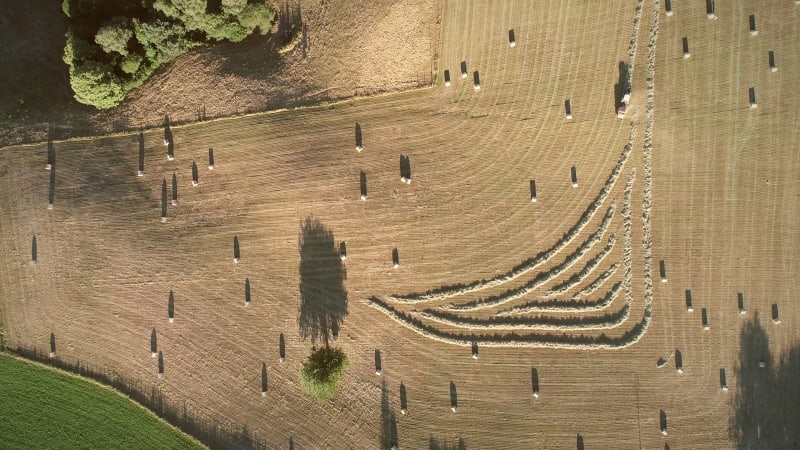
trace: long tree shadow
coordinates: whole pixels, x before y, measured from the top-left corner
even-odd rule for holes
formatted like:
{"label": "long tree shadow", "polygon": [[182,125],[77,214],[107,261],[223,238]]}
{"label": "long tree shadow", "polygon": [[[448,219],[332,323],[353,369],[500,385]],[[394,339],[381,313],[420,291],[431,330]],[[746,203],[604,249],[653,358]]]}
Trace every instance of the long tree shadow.
{"label": "long tree shadow", "polygon": [[301,302],[298,323],[302,339],[310,338],[315,346],[319,340],[327,347],[332,330],[338,330],[348,312],[347,307],[347,292],[344,286],[346,273],[336,245],[333,232],[316,219],[308,217],[301,224],[301,233],[299,239],[300,263],[300,286]]}
{"label": "long tree shadow", "polygon": [[396,415],[389,401],[389,392],[385,380],[381,387],[381,431],[380,448],[383,450],[390,450],[398,446],[398,431]]}
{"label": "long tree shadow", "polygon": [[782,355],[776,366],[769,348],[769,339],[756,314],[754,318],[746,322],[742,327],[740,334],[740,355],[735,371],[738,387],[737,394],[734,400],[734,414],[730,419],[729,430],[738,449],[772,448],[779,449],[800,448],[800,429],[797,425],[797,418],[800,412],[800,342],[796,344]]}

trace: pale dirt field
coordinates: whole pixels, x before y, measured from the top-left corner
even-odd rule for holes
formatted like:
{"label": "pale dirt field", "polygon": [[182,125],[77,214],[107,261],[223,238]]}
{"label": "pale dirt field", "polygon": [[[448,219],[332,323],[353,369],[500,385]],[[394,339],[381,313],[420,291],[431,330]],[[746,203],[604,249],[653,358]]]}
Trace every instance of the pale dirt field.
{"label": "pale dirt field", "polygon": [[[112,110],[100,111],[73,101],[68,78],[68,69],[62,60],[66,22],[58,2],[21,2],[10,5],[1,19],[0,41],[5,42],[0,54],[6,63],[0,70],[0,144],[47,140],[49,127],[57,139],[74,136],[87,136],[159,126],[168,113],[173,122],[184,123],[251,112],[287,108],[431,85],[440,31],[441,2],[436,0],[295,0],[290,2],[272,2],[279,11],[272,35],[261,35],[257,32],[241,43],[220,45],[190,52],[159,70],[145,85],[132,91],[120,106]],[[280,56],[277,51],[281,45],[279,33],[292,22],[304,30],[303,39],[292,51]]]}
{"label": "pale dirt field", "polygon": [[[59,354],[115,370],[155,384],[194,413],[247,426],[274,448],[287,448],[290,436],[297,448],[375,448],[380,443],[380,384],[385,381],[397,416],[400,448],[427,448],[428,438],[465,439],[469,448],[574,448],[578,432],[588,448],[731,448],[727,428],[735,395],[740,323],[759,312],[775,355],[795,344],[800,334],[792,294],[797,291],[799,205],[798,109],[792,89],[798,82],[799,9],[789,2],[717,7],[718,21],[706,20],[703,8],[674,5],[675,15],[666,18],[659,3],[614,1],[602,8],[579,2],[477,1],[444,3],[437,85],[432,88],[311,108],[174,128],[177,157],[167,162],[160,130],[146,133],[146,176],[137,179],[137,136],[58,142],[55,209],[47,212],[46,145],[6,148],[0,168],[3,320],[10,342],[46,348],[50,332],[56,334]],[[582,282],[558,298],[569,298],[614,262],[622,266],[587,299],[599,298],[615,282],[624,281],[625,249],[631,253],[631,316],[616,328],[585,333],[618,336],[639,321],[651,303],[652,319],[640,341],[621,349],[581,349],[481,347],[479,360],[470,359],[470,349],[424,337],[366,304],[369,297],[409,293],[496,276],[555,243],[596,199],[629,141],[633,147],[605,201],[577,237],[538,268],[506,284],[433,304],[462,303],[513,288],[560,263],[596,230],[612,201],[616,209],[605,236],[563,273],[522,298],[496,308],[469,313],[483,318],[501,308],[541,298],[549,288],[581,270],[604,246],[611,232],[618,238],[612,251]],[[352,361],[340,391],[332,401],[320,406],[298,389],[300,365],[311,344],[298,336],[300,220],[314,216],[347,243],[348,314],[338,342]],[[614,116],[614,90],[620,61],[629,61],[631,36],[636,36],[631,108],[623,121]],[[158,223],[161,180],[179,174],[179,206],[169,207],[167,224]],[[155,327],[166,362],[166,378],[158,381],[147,338]],[[655,363],[677,349],[683,353],[684,374]],[[624,187],[633,171],[629,236],[623,224]],[[407,186],[399,181],[399,154],[410,155],[413,183]],[[269,395],[260,397],[260,362],[269,365]],[[167,324],[166,305],[170,288],[176,296],[176,322]],[[531,397],[530,367],[538,368],[542,396]],[[409,415],[399,415],[399,383],[408,389]],[[458,413],[449,412],[449,382],[458,387]],[[362,124],[364,152],[354,151],[354,123]],[[253,305],[243,308],[244,277],[252,282]],[[278,334],[287,336],[287,362],[278,362]],[[38,265],[29,265],[31,234],[38,236]],[[760,35],[749,36],[746,16],[757,13]],[[368,200],[359,201],[359,174],[367,173]],[[769,305],[779,303],[782,324],[775,326],[769,319]],[[373,350],[382,351],[383,376],[374,375]],[[669,436],[659,433],[659,409],[668,413]],[[240,239],[242,262],[232,263],[232,237]],[[747,88],[756,86],[758,109],[748,110]],[[719,367],[727,367],[729,392],[719,390]],[[766,51],[775,49],[779,71],[769,72]],[[744,292],[747,317],[738,316],[736,292]],[[711,330],[702,331],[699,309],[708,307]],[[658,260],[666,260],[669,282],[659,283]],[[191,188],[191,161],[198,162],[200,185]],[[693,57],[682,59],[681,37],[688,36]],[[695,312],[686,312],[684,290],[692,289]],[[215,148],[215,171],[206,170],[208,146]],[[538,202],[530,203],[529,179],[536,178]],[[564,119],[564,99],[571,98],[574,120]],[[621,292],[607,309],[618,312],[626,298]],[[647,257],[651,253],[653,285],[650,304]],[[399,249],[400,268],[391,269],[391,250]],[[472,70],[480,71],[481,91],[472,88]],[[579,187],[570,186],[570,167],[577,167]],[[452,86],[442,85],[442,70],[451,70]],[[508,47],[508,29],[515,28],[517,46]],[[469,78],[460,79],[460,61],[467,60]],[[395,305],[410,313],[424,305]],[[546,315],[595,316],[590,312]],[[379,44],[364,38],[365,50]]]}

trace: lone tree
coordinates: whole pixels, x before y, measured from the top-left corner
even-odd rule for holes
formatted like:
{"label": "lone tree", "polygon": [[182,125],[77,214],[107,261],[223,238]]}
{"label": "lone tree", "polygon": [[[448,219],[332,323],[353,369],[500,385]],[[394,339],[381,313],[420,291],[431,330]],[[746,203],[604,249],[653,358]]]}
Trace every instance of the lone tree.
{"label": "lone tree", "polygon": [[[303,366],[301,374],[301,385],[305,391],[311,394],[320,402],[332,397],[349,365],[346,355],[339,349],[330,347],[329,338],[332,330],[338,330],[347,313],[347,292],[343,284],[346,274],[333,233],[315,218],[308,218],[301,223],[301,234],[299,239],[300,261],[300,282],[301,304],[298,320],[301,336],[305,339],[310,338],[313,345],[311,353]],[[324,344],[320,348],[316,347],[317,343]]]}

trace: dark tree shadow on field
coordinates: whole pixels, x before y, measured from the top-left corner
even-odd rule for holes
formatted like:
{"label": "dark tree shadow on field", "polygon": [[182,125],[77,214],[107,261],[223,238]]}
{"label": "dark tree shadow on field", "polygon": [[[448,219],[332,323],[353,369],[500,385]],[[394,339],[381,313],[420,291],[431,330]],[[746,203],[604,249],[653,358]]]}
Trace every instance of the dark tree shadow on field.
{"label": "dark tree shadow on field", "polygon": [[457,442],[450,444],[445,440],[440,441],[431,436],[429,442],[429,450],[467,450],[467,445],[463,438],[459,438]]}
{"label": "dark tree shadow on field", "polygon": [[346,277],[346,273],[336,245],[333,232],[316,219],[308,217],[301,224],[301,233],[299,239],[300,263],[300,285],[301,303],[298,321],[301,337],[311,339],[314,345],[320,340],[327,348],[332,328],[338,330],[347,313],[347,293],[343,282]]}
{"label": "dark tree shadow on field", "polygon": [[381,450],[390,450],[395,446],[399,445],[398,440],[398,432],[396,415],[389,401],[389,392],[385,380],[381,387],[381,437],[380,446]]}
{"label": "dark tree shadow on field", "polygon": [[[734,400],[734,414],[730,419],[729,430],[738,449],[779,449],[800,448],[800,429],[797,418],[800,412],[800,343],[796,344],[782,355],[776,367],[769,349],[769,339],[766,332],[760,325],[758,314],[743,325],[740,334],[740,355],[735,371],[738,387],[737,394]],[[766,367],[760,367],[760,362],[764,362]]]}
{"label": "dark tree shadow on field", "polygon": [[622,103],[623,98],[626,92],[630,93],[630,88],[628,82],[628,67],[626,62],[620,61],[618,64],[618,80],[614,87],[614,112],[616,115],[617,109]]}

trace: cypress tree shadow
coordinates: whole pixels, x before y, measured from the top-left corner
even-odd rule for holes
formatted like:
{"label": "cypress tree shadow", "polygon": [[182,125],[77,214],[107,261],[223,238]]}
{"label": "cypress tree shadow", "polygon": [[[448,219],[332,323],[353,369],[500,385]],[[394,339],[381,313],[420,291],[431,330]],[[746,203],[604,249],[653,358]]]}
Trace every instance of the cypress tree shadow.
{"label": "cypress tree shadow", "polygon": [[473,359],[477,359],[479,355],[478,352],[478,345],[477,341],[473,341],[472,344],[472,355]]}
{"label": "cypress tree shadow", "polygon": [[585,450],[584,439],[580,433],[578,433],[577,436],[577,450]]}
{"label": "cypress tree shadow", "polygon": [[245,285],[245,305],[249,307],[251,300],[251,287],[250,283],[249,278],[246,278]]}
{"label": "cypress tree shadow", "polygon": [[515,46],[515,34],[514,29],[510,29],[508,32],[508,38],[510,46],[513,47]]}
{"label": "cypress tree shadow", "polygon": [[480,89],[481,84],[480,83],[480,78],[478,70],[473,72],[473,77],[474,87],[476,90]]}
{"label": "cypress tree shadow", "polygon": [[536,186],[535,180],[531,179],[530,182],[530,197],[532,202],[536,202],[537,201],[537,197]]}
{"label": "cypress tree shadow", "polygon": [[339,324],[335,322],[331,322],[331,336],[334,341],[337,341],[339,336]]}
{"label": "cypress tree shadow", "polygon": [[662,409],[661,408],[659,415],[660,430],[663,435],[667,435],[667,417],[666,412]]}
{"label": "cypress tree shadow", "polygon": [[166,223],[167,211],[167,182],[165,177],[162,184],[161,203],[161,221]]}
{"label": "cypress tree shadow", "polygon": [[389,402],[389,392],[385,380],[381,387],[381,427],[380,448],[383,450],[391,450],[398,445],[398,433],[397,420],[394,411]]}
{"label": "cypress tree shadow", "polygon": [[401,154],[400,157],[400,169],[401,181],[405,183],[408,182],[410,183],[411,175],[410,158]]}
{"label": "cypress tree shadow", "polygon": [[450,398],[451,410],[456,413],[458,406],[457,389],[455,383],[451,381],[450,384]]}
{"label": "cypress tree shadow", "polygon": [[154,357],[156,356],[158,351],[157,348],[157,336],[155,328],[153,328],[151,332],[150,341],[150,346],[151,356]]}
{"label": "cypress tree shadow", "polygon": [[261,375],[261,392],[262,396],[266,396],[268,388],[267,369],[266,364],[262,362]]}
{"label": "cypress tree shadow", "polygon": [[50,175],[49,189],[48,200],[48,209],[53,209],[54,205],[54,198],[56,178],[56,167],[54,162],[51,166]]}
{"label": "cypress tree shadow", "polygon": [[172,290],[170,290],[168,304],[168,314],[169,322],[172,323],[174,319],[174,294]]}
{"label": "cypress tree shadow", "polygon": [[444,70],[444,80],[445,86],[450,86],[451,82],[451,77],[449,69],[445,69],[447,70]]}
{"label": "cypress tree shadow", "polygon": [[209,148],[208,151],[208,157],[209,161],[208,164],[208,168],[209,170],[213,170],[215,168],[213,148]]}
{"label": "cypress tree shadow", "polygon": [[280,362],[284,363],[286,354],[285,349],[285,338],[283,333],[281,333],[279,339],[279,354]]}
{"label": "cypress tree shadow", "polygon": [[679,373],[683,373],[683,364],[682,355],[681,351],[676,349],[675,352],[675,363],[676,371]]}
{"label": "cypress tree shadow", "polygon": [[744,304],[744,300],[743,293],[738,293],[737,296],[737,301],[740,314],[744,314],[746,312]]}
{"label": "cypress tree shadow", "polygon": [[361,125],[357,122],[356,121],[355,128],[355,142],[356,150],[360,152],[363,148],[363,144],[362,133]]}
{"label": "cypress tree shadow", "polygon": [[535,368],[531,368],[531,378],[532,394],[536,399],[537,397],[538,399],[540,390],[538,370]]}
{"label": "cypress tree shadow", "polygon": [[688,37],[683,37],[682,40],[682,47],[683,53],[685,58],[689,57],[690,54],[688,41]]}
{"label": "cypress tree shadow", "polygon": [[31,263],[36,265],[37,261],[37,241],[35,233],[32,238],[31,245]]}
{"label": "cypress tree shadow", "polygon": [[751,108],[755,107],[757,105],[755,89],[754,87],[750,87],[748,92],[749,98],[749,103]]}
{"label": "cypress tree shadow", "polygon": [[294,446],[293,437],[290,436],[289,443],[289,450],[294,450]]}
{"label": "cypress tree shadow", "polygon": [[177,177],[176,173],[173,173],[172,182],[172,200],[171,202],[173,206],[176,206],[178,201],[178,188]]}
{"label": "cypress tree shadow", "polygon": [[237,263],[240,261],[240,247],[239,245],[238,236],[234,236],[233,247],[234,258],[234,262]]}
{"label": "cypress tree shadow", "polygon": [[50,170],[55,163],[56,151],[53,143],[51,138],[48,138],[47,147],[47,159],[45,169]]}
{"label": "cypress tree shadow", "polygon": [[693,311],[692,299],[692,295],[691,290],[687,289],[686,291],[685,289],[685,299],[686,307],[688,311]]}
{"label": "cypress tree shadow", "polygon": [[392,257],[393,267],[395,268],[399,267],[399,253],[397,248],[394,248],[392,251]]}
{"label": "cypress tree shadow", "polygon": [[672,14],[672,7],[671,0],[665,0],[665,10],[668,16]]}
{"label": "cypress tree shadow", "polygon": [[726,373],[726,369],[724,368],[720,368],[719,375],[720,384],[720,388],[723,390],[727,390],[728,389]]}
{"label": "cypress tree shadow", "polygon": [[144,136],[141,131],[138,136],[139,151],[138,160],[138,171],[137,176],[143,176],[144,172],[145,153]]}
{"label": "cypress tree shadow", "polygon": [[624,103],[626,94],[630,97],[630,87],[628,83],[628,67],[626,62],[620,61],[618,64],[618,78],[617,82],[614,86],[614,111],[615,115],[619,106]]}
{"label": "cypress tree shadow", "polygon": [[197,166],[195,161],[193,161],[192,164],[192,186],[197,186],[199,183],[199,176]]}
{"label": "cypress tree shadow", "polygon": [[158,355],[158,378],[163,378],[164,372],[164,367],[163,352],[159,350]]}
{"label": "cypress tree shadow", "polygon": [[660,260],[659,264],[659,268],[661,280],[662,282],[666,282],[667,280],[666,269],[665,262],[664,260]]}
{"label": "cypress tree shadow", "polygon": [[405,386],[401,381],[400,388],[400,396],[401,412],[402,414],[406,414],[408,412],[408,408],[407,391]]}
{"label": "cypress tree shadow", "polygon": [[382,371],[381,353],[379,349],[376,349],[375,352],[374,356],[375,366],[375,371],[376,375],[381,375]]}
{"label": "cypress tree shadow", "polygon": [[706,4],[707,14],[708,15],[710,16],[715,14],[714,1],[715,0],[706,0]]}
{"label": "cypress tree shadow", "polygon": [[768,58],[769,66],[772,71],[776,71],[777,67],[775,61],[775,55],[774,51],[770,50],[769,52],[768,50]]}
{"label": "cypress tree shadow", "polygon": [[567,120],[572,118],[571,106],[571,102],[570,99],[566,99],[564,104],[565,106],[565,112]]}
{"label": "cypress tree shadow", "polygon": [[460,437],[456,443],[450,444],[445,440],[440,441],[431,436],[429,442],[429,450],[467,450],[467,446],[465,440]]}
{"label": "cypress tree shadow", "polygon": [[170,127],[170,122],[169,115],[165,115],[164,122],[164,145],[167,146],[167,154],[168,160],[172,160],[174,157],[174,143],[173,134]]}
{"label": "cypress tree shadow", "polygon": [[303,339],[310,338],[314,346],[319,341],[327,347],[329,342],[330,330],[337,329],[348,313],[347,294],[343,281],[346,277],[346,271],[343,265],[335,244],[334,234],[315,218],[307,217],[301,224],[301,231],[299,239],[300,265],[299,267],[301,303],[298,319],[300,334]]}
{"label": "cypress tree shadow", "polygon": [[56,342],[55,338],[54,333],[51,333],[50,338],[50,357],[51,357],[55,356],[56,348]]}
{"label": "cypress tree shadow", "polygon": [[461,76],[462,78],[466,78],[468,73],[467,70],[467,63],[466,61],[462,61],[460,64],[461,72]]}
{"label": "cypress tree shadow", "polygon": [[571,182],[573,187],[577,187],[578,185],[578,181],[576,168],[577,167],[573,166],[571,168]]}
{"label": "cypress tree shadow", "polygon": [[[771,307],[772,315],[772,319],[775,324],[781,323],[780,322],[778,307],[777,303],[773,303]],[[35,237],[34,239],[34,245],[35,243]]]}
{"label": "cypress tree shadow", "polygon": [[[744,323],[740,332],[740,350],[739,359],[734,370],[737,381],[738,389],[734,401],[734,413],[729,422],[729,430],[736,445],[739,449],[770,448],[779,449],[800,448],[800,429],[797,425],[797,418],[800,413],[800,386],[797,381],[800,377],[800,343],[796,343],[782,354],[776,364],[772,364],[774,357],[770,352],[768,335],[760,323],[757,313],[754,318]],[[760,361],[766,362],[765,367],[758,366]]]}
{"label": "cypress tree shadow", "polygon": [[346,260],[347,256],[346,245],[345,241],[341,241],[339,245],[339,252],[340,258],[342,261]]}
{"label": "cypress tree shadow", "polygon": [[708,317],[707,310],[706,308],[702,308],[701,313],[702,325],[704,330],[708,330],[710,327],[708,321]]}
{"label": "cypress tree shadow", "polygon": [[365,172],[361,171],[360,172],[360,195],[362,200],[366,200],[367,196],[367,181]]}

